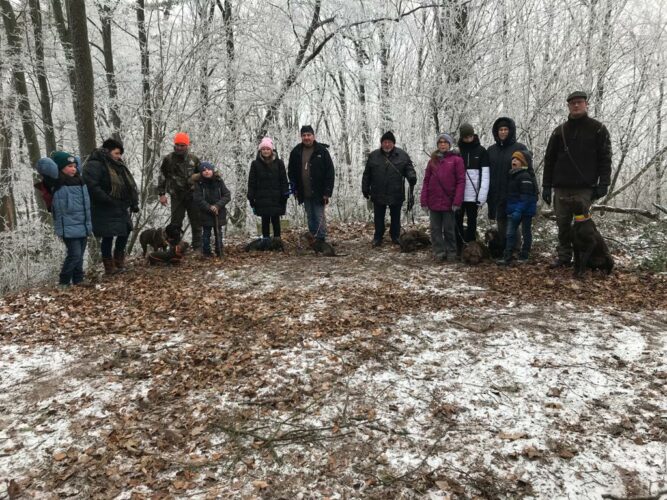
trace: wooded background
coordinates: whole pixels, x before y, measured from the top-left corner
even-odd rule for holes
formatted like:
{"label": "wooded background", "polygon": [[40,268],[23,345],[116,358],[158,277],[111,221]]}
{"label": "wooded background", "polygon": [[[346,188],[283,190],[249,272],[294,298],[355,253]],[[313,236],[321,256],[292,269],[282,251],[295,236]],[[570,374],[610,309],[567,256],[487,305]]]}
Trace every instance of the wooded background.
{"label": "wooded background", "polygon": [[551,130],[566,117],[565,95],[578,88],[590,92],[590,114],[609,126],[614,150],[612,184],[603,204],[647,209],[663,200],[667,144],[663,127],[667,18],[664,3],[635,0],[442,0],[438,1],[244,0],[158,1],[0,0],[3,28],[0,34],[0,230],[7,232],[48,220],[32,187],[37,179],[32,168],[38,158],[60,148],[84,156],[111,135],[124,141],[127,161],[141,189],[141,209],[136,226],[160,225],[169,213],[157,204],[155,191],[160,157],[170,151],[174,132],[189,132],[194,154],[217,164],[234,195],[230,208],[232,225],[247,229],[251,223],[245,197],[248,167],[262,135],[272,136],[282,157],[299,141],[298,126],[309,122],[316,128],[318,140],[329,144],[338,174],[330,216],[345,219],[368,217],[359,186],[367,152],[379,146],[379,135],[390,128],[413,159],[421,175],[438,132],[456,133],[461,122],[472,122],[485,146],[492,144],[490,129],[495,118],[504,114],[516,119],[519,140],[533,150],[540,179],[544,151]]}

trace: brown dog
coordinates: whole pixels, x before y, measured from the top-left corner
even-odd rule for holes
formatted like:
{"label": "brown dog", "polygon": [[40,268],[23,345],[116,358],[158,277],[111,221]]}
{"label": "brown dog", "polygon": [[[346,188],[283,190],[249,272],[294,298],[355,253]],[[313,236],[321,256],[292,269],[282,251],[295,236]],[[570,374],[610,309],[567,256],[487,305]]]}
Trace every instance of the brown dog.
{"label": "brown dog", "polygon": [[430,239],[426,232],[416,229],[412,229],[402,233],[399,238],[399,243],[401,252],[406,253],[415,252],[415,251],[429,247],[431,243]]}
{"label": "brown dog", "polygon": [[300,238],[301,243],[306,247],[312,249],[316,255],[320,255],[330,257],[342,257],[349,254],[337,254],[334,249],[332,245],[322,240],[316,238],[308,231],[301,233]]}
{"label": "brown dog", "polygon": [[155,251],[162,250],[166,250],[168,246],[164,229],[160,228],[155,229],[147,229],[141,232],[139,238],[143,253],[143,257],[146,257],[149,244],[153,249]]}
{"label": "brown dog", "polygon": [[482,243],[478,241],[472,241],[464,244],[461,256],[462,261],[470,265],[476,265],[480,263],[484,260],[490,258],[490,253],[488,247]]}
{"label": "brown dog", "polygon": [[594,269],[600,269],[610,274],[614,266],[614,262],[605,241],[596,226],[589,212],[581,202],[573,202],[573,209],[575,213],[574,223],[571,231],[574,254],[574,276],[580,278],[584,276],[587,268]]}

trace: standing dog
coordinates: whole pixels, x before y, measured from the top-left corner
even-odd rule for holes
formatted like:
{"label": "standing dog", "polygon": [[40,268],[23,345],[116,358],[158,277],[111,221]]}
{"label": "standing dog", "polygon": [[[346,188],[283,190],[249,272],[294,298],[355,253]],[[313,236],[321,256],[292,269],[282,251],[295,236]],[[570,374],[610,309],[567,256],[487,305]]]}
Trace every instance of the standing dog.
{"label": "standing dog", "polygon": [[604,270],[606,274],[610,274],[614,266],[614,261],[604,240],[597,228],[590,214],[580,202],[573,203],[574,214],[580,214],[574,216],[574,223],[572,229],[572,242],[574,254],[574,276],[580,278],[585,274],[587,268]]}
{"label": "standing dog", "polygon": [[147,229],[141,232],[139,239],[143,252],[143,257],[146,257],[149,244],[154,251],[163,250],[167,250],[168,244],[164,229],[160,228],[155,229]]}

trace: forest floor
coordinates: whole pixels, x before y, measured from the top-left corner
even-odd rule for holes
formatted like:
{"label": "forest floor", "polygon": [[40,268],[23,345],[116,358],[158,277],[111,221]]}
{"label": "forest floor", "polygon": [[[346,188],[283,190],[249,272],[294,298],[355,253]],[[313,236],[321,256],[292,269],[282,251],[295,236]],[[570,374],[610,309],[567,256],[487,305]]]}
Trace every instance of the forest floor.
{"label": "forest floor", "polygon": [[370,227],[358,224],[337,226],[331,233],[344,257],[330,258],[296,254],[294,235],[287,234],[287,253],[244,253],[239,242],[229,244],[224,260],[203,261],[192,256],[178,268],[148,267],[137,258],[129,273],[95,281],[92,287],[61,290],[48,287],[7,294],[0,301],[0,498],[432,498],[544,498],[659,497],[667,488],[667,276],[618,266],[612,275],[575,280],[569,270],[547,271],[547,252],[537,249],[533,263],[505,269],[488,262],[477,267],[433,263],[428,251],[402,255],[395,246],[370,249]]}

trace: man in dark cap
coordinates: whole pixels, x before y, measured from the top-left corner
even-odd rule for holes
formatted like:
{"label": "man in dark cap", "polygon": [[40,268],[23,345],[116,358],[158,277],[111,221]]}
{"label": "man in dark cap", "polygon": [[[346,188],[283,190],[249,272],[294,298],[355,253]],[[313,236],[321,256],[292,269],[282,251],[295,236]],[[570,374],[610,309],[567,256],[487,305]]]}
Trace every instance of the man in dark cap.
{"label": "man in dark cap", "polygon": [[558,228],[558,255],[551,268],[571,265],[572,251],[571,229],[574,214],[573,205],[581,203],[588,211],[593,201],[606,195],[610,184],[612,151],[609,131],[602,123],[588,116],[588,95],[584,92],[576,91],[567,96],[567,102],[569,113],[567,121],[557,127],[552,133],[547,146],[544,165],[542,198],[549,206],[553,200]]}
{"label": "man in dark cap", "polygon": [[294,147],[290,154],[288,168],[288,175],[292,191],[300,204],[304,204],[309,231],[316,239],[324,241],[326,237],[326,224],[324,216],[324,210],[332,195],[334,186],[335,176],[334,166],[328,150],[328,145],[316,141],[313,127],[309,125],[303,125],[300,130],[301,138],[301,143]]}
{"label": "man in dark cap", "polygon": [[[373,241],[373,246],[377,247],[381,246],[385,230],[385,218],[387,207],[389,207],[390,215],[390,236],[393,244],[399,244],[401,208],[405,198],[405,189],[404,180],[407,179],[412,192],[417,179],[413,164],[408,154],[403,150],[395,146],[396,140],[393,132],[389,131],[382,135],[380,141],[381,147],[371,152],[368,157],[362,180],[362,192],[365,198],[373,201],[375,231]],[[409,203],[413,203],[413,198],[411,197]],[[412,206],[407,206],[410,211]]]}

